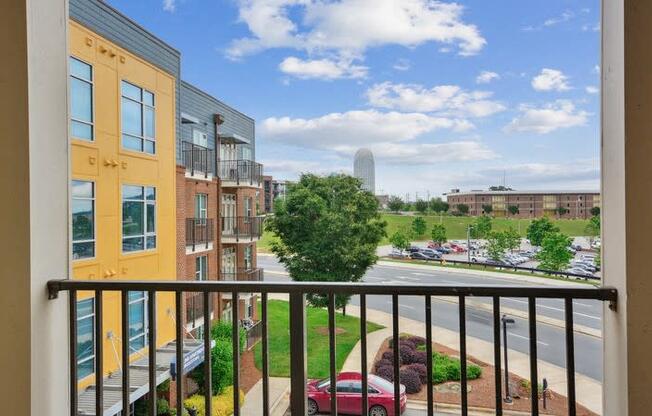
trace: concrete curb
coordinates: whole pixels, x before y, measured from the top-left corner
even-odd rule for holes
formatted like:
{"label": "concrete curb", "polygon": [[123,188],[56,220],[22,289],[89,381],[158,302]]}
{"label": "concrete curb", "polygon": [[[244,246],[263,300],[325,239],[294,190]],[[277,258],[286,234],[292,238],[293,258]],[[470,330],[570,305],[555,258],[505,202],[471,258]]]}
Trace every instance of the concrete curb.
{"label": "concrete curb", "polygon": [[[434,403],[434,411],[438,413],[452,414],[461,415],[461,408],[459,405],[444,403]],[[494,415],[496,414],[495,409],[491,409],[472,407],[468,407],[468,416],[477,416]],[[427,410],[427,402],[408,399],[406,407],[409,409],[418,410]],[[527,412],[508,410],[503,408],[503,415],[508,416],[527,416],[531,414]]]}

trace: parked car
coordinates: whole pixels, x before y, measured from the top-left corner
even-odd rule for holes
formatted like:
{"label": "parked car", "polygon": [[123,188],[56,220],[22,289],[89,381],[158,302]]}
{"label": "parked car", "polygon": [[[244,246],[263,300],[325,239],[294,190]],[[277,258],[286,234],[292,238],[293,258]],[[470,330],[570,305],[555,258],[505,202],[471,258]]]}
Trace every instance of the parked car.
{"label": "parked car", "polygon": [[413,253],[421,251],[421,248],[420,248],[416,246],[412,246],[407,249],[408,254],[409,253]]}
{"label": "parked car", "polygon": [[572,248],[577,251],[582,251],[583,248],[582,247],[580,244],[575,243],[571,245]]}
{"label": "parked car", "polygon": [[577,274],[578,275],[588,277],[593,277],[593,273],[590,272],[584,269],[580,268],[573,267],[566,270],[567,273]]}
{"label": "parked car", "polygon": [[466,248],[460,245],[453,243],[452,242],[449,246],[454,252],[458,253],[462,253],[467,251]]}
{"label": "parked car", "polygon": [[427,248],[426,249],[422,249],[421,252],[422,253],[426,255],[430,256],[436,259],[441,259],[441,253],[433,249]]}
{"label": "parked car", "polygon": [[[338,375],[336,387],[338,414],[355,415],[361,415],[362,399],[361,374],[357,372],[343,372]],[[371,373],[368,377],[368,394],[369,416],[399,416],[394,414],[394,384]],[[308,415],[314,415],[321,413],[328,413],[330,409],[330,379],[326,379],[310,381],[307,386],[308,404]],[[401,414],[405,411],[407,400],[405,385],[400,385],[400,409]]]}
{"label": "parked car", "polygon": [[405,259],[409,258],[409,254],[400,251],[394,250],[388,255],[388,257],[398,259]]}
{"label": "parked car", "polygon": [[423,252],[415,252],[410,254],[410,258],[414,260],[437,260],[440,258],[430,255],[429,255]]}

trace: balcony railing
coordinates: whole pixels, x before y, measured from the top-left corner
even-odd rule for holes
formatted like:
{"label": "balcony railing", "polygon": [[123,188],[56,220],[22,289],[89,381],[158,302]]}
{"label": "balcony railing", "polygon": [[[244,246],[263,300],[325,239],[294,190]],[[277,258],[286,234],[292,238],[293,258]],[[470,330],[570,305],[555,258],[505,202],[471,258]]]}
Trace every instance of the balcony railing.
{"label": "balcony railing", "polygon": [[[57,298],[59,291],[69,291],[70,375],[70,391],[71,415],[77,415],[77,358],[76,320],[77,296],[80,291],[94,291],[96,308],[95,323],[96,357],[103,357],[103,317],[102,300],[106,292],[121,292],[122,363],[121,392],[122,410],[130,407],[129,326],[129,291],[148,291],[147,315],[150,323],[148,334],[149,345],[156,345],[157,336],[156,317],[157,295],[161,292],[175,292],[176,316],[181,316],[182,297],[185,292],[202,294],[205,317],[209,315],[211,304],[210,294],[214,292],[229,292],[236,301],[240,293],[261,293],[262,391],[262,415],[269,415],[270,405],[269,374],[268,295],[284,294],[289,296],[290,370],[290,409],[293,416],[307,415],[306,294],[320,293],[328,297],[328,328],[330,383],[335,386],[337,377],[336,356],[336,328],[335,295],[342,294],[359,296],[361,352],[361,414],[368,414],[367,319],[367,297],[371,295],[391,295],[393,339],[399,339],[399,298],[403,296],[421,297],[424,301],[427,367],[427,413],[434,414],[432,359],[432,296],[446,296],[458,299],[461,411],[465,416],[468,412],[466,301],[470,297],[484,297],[493,299],[493,348],[494,368],[501,369],[501,298],[525,298],[528,306],[530,386],[538,386],[539,378],[537,356],[537,299],[560,299],[564,300],[567,401],[570,415],[575,414],[576,402],[573,299],[590,299],[610,302],[610,308],[616,308],[617,290],[612,288],[576,288],[479,286],[394,285],[355,283],[314,283],[198,281],[95,281],[57,280],[48,282],[50,299]],[[177,318],[175,348],[177,378],[184,373],[184,342],[183,323]],[[239,403],[240,373],[240,354],[233,355],[234,416],[242,415]],[[204,337],[203,357],[205,376],[204,391],[211,392],[210,337]],[[155,348],[149,348],[147,367],[149,386],[157,385],[157,358]],[[501,371],[495,371],[495,408],[498,415],[503,415]],[[95,415],[102,415],[104,404],[103,378],[99,377],[95,387]],[[401,414],[401,384],[393,383],[393,414]],[[539,415],[539,389],[530,388],[531,415]],[[232,337],[233,351],[240,351],[238,325],[234,325]],[[156,395],[149,394],[149,415],[156,415]],[[232,322],[238,322],[239,302],[232,303]],[[331,414],[337,414],[337,395],[330,395]],[[184,397],[184,383],[176,383],[176,398]],[[102,359],[95,361],[95,374],[103,374]],[[205,395],[206,414],[211,414],[211,395]],[[399,348],[393,348],[393,363],[400,362]],[[400,380],[399,365],[394,365],[393,379]],[[183,414],[182,400],[176,402],[176,414]]]}
{"label": "balcony railing", "polygon": [[201,175],[206,178],[214,174],[216,161],[214,150],[186,141],[182,141],[182,152],[184,165],[191,176]]}
{"label": "balcony railing", "polygon": [[220,160],[218,166],[218,175],[224,185],[228,185],[233,184],[237,186],[246,185],[258,187],[262,183],[263,169],[262,164],[248,160]]}
{"label": "balcony railing", "polygon": [[237,271],[229,272],[221,272],[221,280],[228,281],[251,281],[258,282],[263,281],[264,273],[262,268],[256,268],[252,269],[238,269]]}
{"label": "balcony railing", "polygon": [[192,246],[193,251],[199,246],[203,246],[207,249],[209,248],[209,244],[214,241],[214,223],[212,218],[186,218],[186,246]]}
{"label": "balcony railing", "polygon": [[246,327],[246,338],[247,342],[246,349],[250,350],[261,340],[262,336],[262,321],[255,321],[251,326]]}
{"label": "balcony railing", "polygon": [[221,217],[221,226],[223,242],[228,242],[228,240],[234,240],[237,242],[244,240],[252,241],[261,237],[263,232],[263,228],[264,216],[241,216],[237,217]]}

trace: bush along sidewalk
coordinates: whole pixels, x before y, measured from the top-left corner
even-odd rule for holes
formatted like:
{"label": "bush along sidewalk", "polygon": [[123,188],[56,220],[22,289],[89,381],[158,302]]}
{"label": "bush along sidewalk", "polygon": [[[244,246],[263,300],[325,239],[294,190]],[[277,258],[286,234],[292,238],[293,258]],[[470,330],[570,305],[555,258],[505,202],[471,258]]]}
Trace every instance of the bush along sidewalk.
{"label": "bush along sidewalk", "polygon": [[[232,415],[234,411],[233,386],[229,386],[224,389],[222,393],[212,397],[212,411],[210,416],[228,416]],[[205,412],[205,397],[197,394],[190,397],[184,401],[184,407],[189,410],[192,409],[195,411],[197,416],[208,416]],[[244,401],[244,393],[240,389],[239,396],[240,405],[242,405]]]}

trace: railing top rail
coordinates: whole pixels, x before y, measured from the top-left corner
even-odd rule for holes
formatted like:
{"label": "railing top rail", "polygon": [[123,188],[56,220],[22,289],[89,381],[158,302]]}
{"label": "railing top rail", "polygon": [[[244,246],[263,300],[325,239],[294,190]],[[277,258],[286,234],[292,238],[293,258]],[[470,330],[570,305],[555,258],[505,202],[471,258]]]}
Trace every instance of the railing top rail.
{"label": "railing top rail", "polygon": [[184,141],[186,140],[182,141],[182,144],[184,148],[183,150],[190,150],[194,149],[201,150],[213,151],[215,149],[213,149],[203,146],[196,144],[190,141]]}
{"label": "railing top rail", "polygon": [[308,293],[386,295],[421,296],[425,295],[438,296],[509,297],[590,299],[617,302],[617,289],[610,287],[587,288],[571,287],[531,286],[525,287],[484,285],[480,286],[463,286],[422,284],[418,285],[384,285],[361,283],[317,282],[258,282],[236,281],[100,281],[78,280],[52,280],[48,282],[49,298],[56,298],[59,291],[71,290],[136,291],[197,292],[241,292],[303,294]]}

